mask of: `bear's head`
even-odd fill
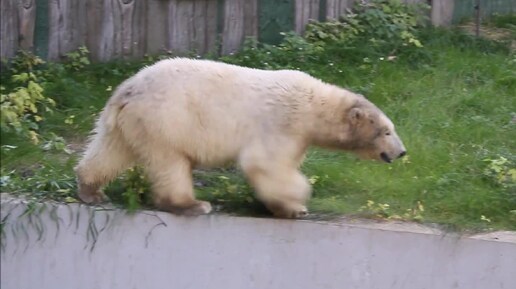
[[[357,154],[363,158],[372,159],[382,161],[389,163],[393,160],[401,157],[406,154],[406,150],[400,138],[396,132],[392,121],[379,109],[374,105],[365,99],[363,99],[347,110],[345,118],[348,125],[348,133],[345,141],[347,149]]]

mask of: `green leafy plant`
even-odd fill
[[[51,151],[53,150],[59,152],[64,152],[68,154],[69,154],[73,153],[67,148],[65,139],[63,137],[59,136],[54,133],[50,132],[49,135],[44,137],[44,141],[41,147],[44,151]]]
[[[503,156],[499,156],[498,158],[492,159],[483,159],[487,164],[485,168],[483,174],[495,184],[501,186],[505,188],[512,188],[516,189],[516,164]]]
[[[9,131],[14,130],[16,133],[28,136],[33,143],[38,143],[39,139],[38,134],[39,124],[43,119],[43,112],[51,112],[56,102],[51,98],[44,95],[44,90],[39,81],[37,74],[33,71],[34,67],[44,63],[40,58],[30,53],[21,51],[13,61],[11,69],[12,75],[10,85],[14,87],[9,90],[5,86],[0,87],[0,105],[1,115],[0,122],[2,131]]]
[[[516,14],[498,14],[496,13],[492,15],[486,21],[488,25],[491,25],[495,27],[501,28],[505,28],[513,30],[516,30]]]
[[[78,71],[88,65],[90,65],[89,55],[89,51],[86,46],[82,46],[77,49],[77,50],[70,52],[65,55],[65,67],[70,70],[73,70]]]
[[[417,29],[425,25],[424,11],[428,9],[427,5],[416,4],[408,5],[396,0],[374,0],[372,1],[357,1],[351,11],[343,15],[338,19],[331,20],[327,22],[312,22],[308,24],[306,28],[305,37],[309,42],[320,43],[336,43],[347,46],[353,45],[354,42],[366,40],[368,44],[377,49],[393,53],[405,46],[421,48],[423,45],[416,35]]]
[[[121,205],[130,212],[133,212],[144,207],[152,207],[152,203],[150,183],[141,166],[136,166],[127,170],[105,188],[105,192],[110,199],[113,202]]]
[[[324,47],[316,43],[310,43],[304,38],[292,32],[283,32],[284,39],[279,45],[259,44],[254,38],[247,38],[241,51],[238,55],[223,56],[221,59],[226,62],[246,66],[257,67],[265,69],[278,69],[282,68],[293,69],[298,69],[302,66],[314,61],[318,61],[323,58]]]
[[[233,202],[241,204],[244,203],[250,203],[254,202],[253,196],[249,187],[246,183],[242,183],[235,180],[227,176],[222,175],[218,177],[219,182],[220,186],[213,192],[213,196],[218,199],[219,203],[225,199],[229,199]]]
[[[133,212],[140,208],[142,203],[146,203],[147,197],[146,199],[146,194],[150,194],[150,184],[147,178],[144,173],[142,168],[137,166],[129,169],[120,179],[123,186],[125,190],[122,194],[123,199],[125,207],[128,211]]]

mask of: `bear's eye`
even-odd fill
[[[386,136],[390,136],[391,134],[388,130],[385,134]]]

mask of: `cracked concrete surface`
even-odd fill
[[[69,205],[47,204],[38,216],[20,217],[25,211],[26,203],[2,198],[1,217],[5,218],[3,246],[1,257],[1,289],[108,288],[239,288],[352,288],[441,289],[454,288],[479,289],[516,288],[516,232],[494,232],[470,236],[446,233],[417,224],[395,223],[382,223],[347,219],[331,222],[297,221],[211,215],[192,218],[174,216],[166,213],[142,212],[132,215],[113,209],[101,210],[82,205]]]

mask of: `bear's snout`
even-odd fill
[[[392,163],[392,159],[393,160],[386,152],[382,152],[381,154],[380,152],[380,158],[384,161],[388,163]],[[402,151],[399,155],[394,158],[401,158],[406,155],[406,151]]]

